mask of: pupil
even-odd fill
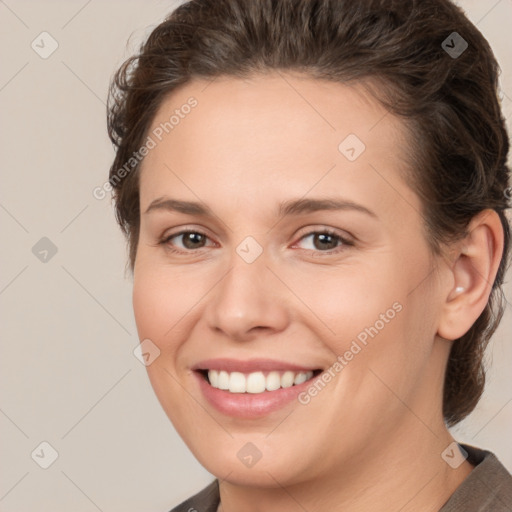
[[[330,249],[336,248],[336,241],[334,237],[332,235],[323,233],[325,234],[318,234],[315,240],[319,240],[321,245],[322,244],[329,244],[329,240],[331,243],[331,247],[327,248]],[[323,249],[321,248],[325,249],[327,247],[320,245],[320,247],[319,248],[315,242],[315,244],[316,248]]]
[[[187,233],[184,239],[184,243],[185,247],[190,248],[195,248],[194,244],[201,243],[203,235],[199,233]],[[192,247],[189,246],[192,245]]]

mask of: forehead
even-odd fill
[[[315,79],[301,75],[280,72],[243,79],[220,77],[211,81],[195,80],[176,90],[163,101],[148,132],[155,144],[143,161],[141,179],[141,208],[162,194],[166,186],[173,190],[182,189],[189,197],[193,192],[230,191],[238,195],[262,193],[260,200],[268,200],[275,194],[289,190],[290,194],[301,195],[314,186],[319,192],[342,186],[353,194],[361,195],[384,185],[390,201],[404,185],[399,178],[399,171],[406,167],[404,150],[407,145],[407,130],[404,123],[389,113],[358,84],[350,85]],[[405,195],[412,191],[403,189]]]

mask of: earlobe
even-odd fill
[[[486,307],[499,266],[503,252],[504,234],[500,218],[495,210],[485,210],[475,216],[468,227],[468,234],[463,241],[459,242],[459,247],[451,269],[450,287],[443,305],[437,334],[444,339],[454,340],[464,335],[471,327]]]

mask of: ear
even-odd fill
[[[452,259],[451,276],[448,289],[446,289],[437,334],[445,339],[454,340],[464,335],[471,327],[486,307],[502,256],[504,243],[504,233],[500,218],[496,211],[488,209],[479,213],[473,218],[468,227],[468,235],[461,241],[456,244],[455,259]]]

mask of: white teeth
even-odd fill
[[[212,386],[218,388],[219,388],[219,372],[215,370],[210,370],[208,373],[208,377]]]
[[[237,372],[231,372],[229,378],[229,391],[233,393],[246,393],[246,379],[243,373]]]
[[[219,373],[218,371],[218,388],[222,390],[228,390],[229,388],[229,376],[228,372],[224,371],[220,371]],[[214,371],[216,370],[211,370]]]
[[[262,372],[255,372],[248,375],[246,379],[246,391],[249,393],[260,393],[266,390],[266,378]]]
[[[275,371],[272,371],[267,375],[266,380],[266,389],[269,391],[273,391],[279,389],[281,386],[281,378],[279,372]]]
[[[261,393],[265,391],[274,391],[281,388],[286,388],[300,384],[312,378],[313,371],[301,372],[286,371],[282,373],[275,371],[271,371],[265,376],[263,372],[253,372],[249,374],[244,374],[240,372],[230,372],[224,371],[208,370],[208,378],[212,387],[223,390],[227,390],[232,393]]]
[[[305,372],[301,372],[296,375],[294,381],[294,385],[296,385],[300,384],[304,382],[308,379],[307,375]]]
[[[295,375],[294,372],[290,371],[286,371],[281,378],[281,385],[283,388],[287,388],[292,386],[294,382]]]

